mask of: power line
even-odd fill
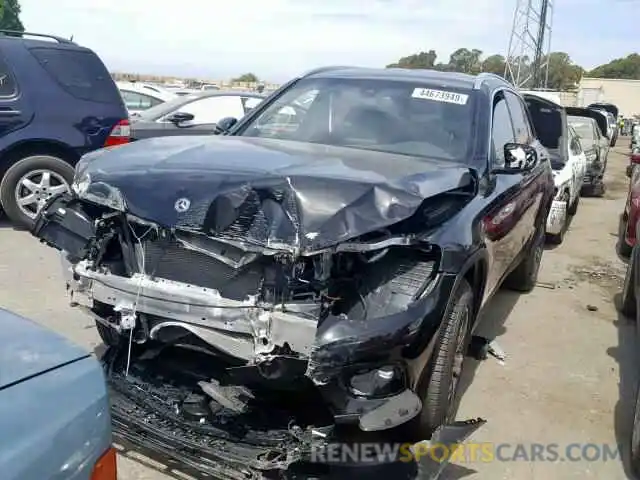
[[[517,0],[507,54],[505,70],[505,77],[518,87],[527,87],[545,88],[548,81],[548,59],[550,51],[553,13],[553,0]]]

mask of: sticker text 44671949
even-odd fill
[[[415,88],[412,93],[412,97],[422,99],[442,102],[463,105],[467,103],[469,95],[465,94],[462,94],[454,92],[423,88]]]

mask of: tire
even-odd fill
[[[620,312],[628,318],[633,319],[635,322],[637,311],[637,303],[635,293],[636,262],[635,257],[637,256],[632,253],[629,262],[626,273],[620,300]]]
[[[606,191],[606,186],[601,178],[597,183],[592,184],[585,188],[585,192],[588,196],[593,197],[603,197]]]
[[[534,289],[537,282],[538,274],[544,248],[544,235],[542,229],[537,234],[531,245],[527,250],[526,256],[507,278],[504,283],[505,287],[512,290],[525,293],[529,292]]]
[[[104,344],[109,347],[116,347],[120,345],[123,338],[116,329],[105,325],[99,321],[95,320],[96,329]]]
[[[640,386],[639,384],[636,394],[636,398],[634,412],[634,416],[631,435],[629,439],[630,443],[630,465],[634,478],[640,478]]]
[[[21,191],[25,198],[29,196],[42,201],[59,191],[62,184],[68,189],[73,179],[74,169],[70,164],[58,157],[47,154],[34,154],[21,159],[10,167],[5,174],[0,185],[0,203],[8,218],[18,227],[30,228],[34,225],[35,215],[43,203],[32,203],[23,207],[19,206],[18,197],[19,193],[18,189],[19,185],[25,177],[31,176],[32,183],[40,183],[36,192],[22,186]],[[45,171],[51,180],[48,187],[45,184]]]
[[[575,216],[577,213],[580,201],[580,194],[578,193],[575,200],[574,201],[570,206],[567,211],[568,216]]]
[[[625,258],[629,258],[631,255],[633,247],[628,245],[625,241],[626,231],[628,227],[627,220],[624,219],[624,216],[621,216],[620,223],[620,227],[618,237],[618,251],[619,255]]]
[[[559,245],[563,243],[565,234],[567,230],[569,222],[569,218],[570,214],[569,211],[571,207],[569,204],[568,194],[565,193],[565,215],[564,222],[560,231],[558,234],[546,234],[546,240],[549,244],[554,245]]]
[[[474,295],[471,287],[467,281],[463,279],[453,294],[452,307],[443,320],[430,362],[423,372],[419,382],[417,392],[423,403],[421,413],[406,425],[412,438],[427,438],[441,425],[454,420],[458,405],[458,383],[462,370],[463,361],[466,354],[470,339],[470,333],[474,318]]]

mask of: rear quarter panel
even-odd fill
[[[88,357],[9,387],[0,390],[0,479],[9,480],[89,480],[94,463],[111,444],[111,425],[106,385],[102,369],[95,358]]]

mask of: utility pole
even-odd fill
[[[551,41],[553,10],[553,0],[517,0],[508,48],[505,70],[505,78],[520,88],[546,88],[548,80],[548,59],[550,51]]]

